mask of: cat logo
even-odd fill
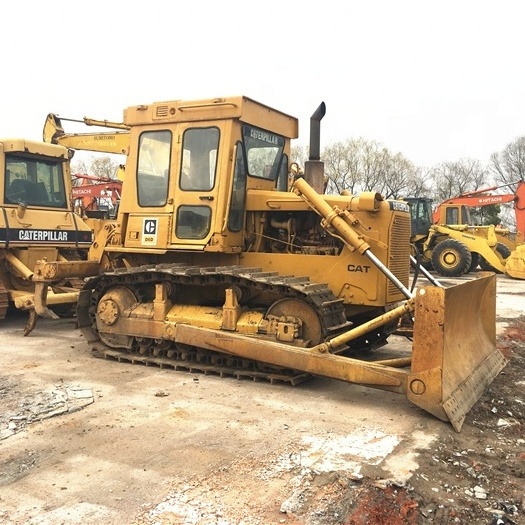
[[[371,267],[367,265],[361,265],[349,264],[347,268],[349,272],[361,273],[365,273],[365,274],[369,273],[369,271]]]
[[[157,245],[157,240],[158,220],[155,218],[144,218],[141,245]]]

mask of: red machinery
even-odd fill
[[[475,207],[507,203],[513,202],[516,220],[517,238],[519,242],[523,242],[525,231],[525,182],[521,180],[513,183],[491,187],[464,193],[441,202],[433,214],[433,223],[457,223],[443,217],[443,212],[451,209],[453,205],[471,207]],[[507,187],[513,184],[517,184],[515,193],[498,194],[492,192],[503,187]]]
[[[75,203],[75,207],[80,209],[81,213],[85,213],[89,216],[112,215],[120,199],[122,188],[122,181],[113,179],[84,174],[73,174],[72,177],[73,182],[72,195]]]

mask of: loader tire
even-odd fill
[[[445,277],[459,277],[470,270],[472,262],[472,254],[465,244],[454,239],[446,239],[435,246],[432,253],[432,264],[436,272]]]
[[[511,251],[506,245],[502,243],[498,243],[496,247],[496,252],[498,252],[501,257],[505,260],[511,255]],[[485,258],[481,256],[480,258],[479,265],[483,270],[488,271],[494,272],[500,274],[501,272],[493,267]]]
[[[479,265],[481,257],[478,253],[474,252],[471,252],[472,261],[470,266],[467,272],[465,273],[469,273],[475,270]]]

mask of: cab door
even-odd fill
[[[224,217],[229,198],[231,162],[228,156],[227,145],[220,146],[222,136],[228,135],[225,121],[196,122],[183,122],[153,130],[139,130],[136,165],[130,164],[130,170],[136,169],[136,178],[126,182],[128,192],[124,191],[120,207],[123,216],[127,215],[127,226],[125,234],[125,246],[130,249],[215,251],[222,249],[216,240],[224,229]]]
[[[220,190],[221,184],[225,182],[218,176],[219,168],[219,148],[221,131],[218,125],[196,125],[181,130],[179,154],[172,165],[173,180],[177,185],[173,194],[174,198],[173,209],[174,219],[171,243],[173,248],[180,248],[201,250],[208,246],[213,235],[222,224],[221,212],[223,208],[221,199],[226,193]]]

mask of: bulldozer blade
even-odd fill
[[[510,255],[505,261],[505,273],[511,277],[517,279],[525,279],[525,244],[523,244],[518,246],[512,251]]]
[[[469,411],[506,364],[506,359],[496,347],[496,275],[490,272],[482,272],[480,277],[449,288],[427,287],[420,289],[416,295],[414,333],[411,372],[408,379],[407,396],[415,404],[444,421],[450,421],[455,430],[459,432]]]

